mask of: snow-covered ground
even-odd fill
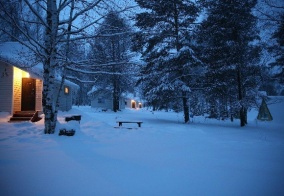
[[[43,135],[43,120],[36,123],[25,122],[17,123],[7,123],[10,116],[6,113],[0,113],[0,195],[53,195],[94,195],[98,196],[111,195],[119,196],[136,195],[180,195],[231,195],[259,195],[284,195],[284,102],[268,105],[275,120],[268,122],[255,121],[257,112],[249,112],[249,125],[243,128],[239,128],[239,122],[220,121],[195,117],[190,124],[183,124],[183,115],[171,112],[152,112],[146,109],[134,110],[128,109],[115,113],[109,111],[103,112],[87,107],[74,107],[70,112],[60,112],[57,129],[64,127],[77,129],[74,137],[58,136],[58,129],[55,135]],[[142,128],[138,128],[137,124],[123,124],[122,128],[117,128],[117,119],[134,120],[143,120]],[[80,125],[77,121],[64,122],[64,117],[73,114],[82,114],[82,119]]]

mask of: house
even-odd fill
[[[110,89],[103,89],[95,87],[93,87],[93,89],[88,94],[92,96],[91,107],[95,108],[108,109],[112,110],[113,109],[113,105],[112,90]],[[119,109],[131,108],[134,109],[142,108],[142,101],[140,101],[140,99],[132,95],[134,94],[131,93],[122,93],[122,94],[119,99]]]
[[[7,42],[3,43],[0,43],[0,106],[0,112],[9,112],[10,114],[14,114],[21,111],[43,111],[42,102],[42,92],[43,88],[42,69],[42,64],[37,64],[34,66],[28,66],[30,59],[22,57],[26,54],[29,54],[29,57],[31,57],[29,50],[24,46],[18,43],[14,42]],[[64,90],[60,92],[59,99],[59,109],[63,111],[67,111],[71,109],[72,105],[72,98],[79,87],[75,84],[67,80],[64,84]],[[60,77],[58,77],[55,84],[57,91],[55,91],[54,96],[55,98],[58,94],[58,91],[61,81]]]
[[[139,95],[138,97],[136,92],[135,94],[131,93],[127,92],[128,93],[123,93],[123,97],[125,98],[125,107],[127,108],[138,109],[143,107],[143,103],[142,105],[143,101],[139,98]]]
[[[96,108],[100,108],[104,110],[108,110],[106,109],[112,110],[113,108],[113,100],[112,96],[110,92],[102,92],[94,94],[91,103],[91,107]],[[119,110],[124,109],[125,107],[125,99],[122,97],[120,97],[119,100]]]
[[[129,108],[135,109],[142,108],[142,102],[137,99],[126,98],[125,101],[125,105],[128,109]]]

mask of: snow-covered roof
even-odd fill
[[[30,49],[26,46],[18,42],[4,42],[0,43],[0,61],[1,61],[24,70],[30,73],[32,77],[43,79],[43,64],[36,58],[36,54]],[[65,84],[73,87],[77,89],[79,89],[78,85],[68,80],[65,80]],[[61,81],[62,77],[58,75],[56,78],[59,81]]]
[[[14,63],[22,67],[31,66],[31,61],[32,63],[34,59],[35,61],[35,57],[27,47],[23,45],[18,42],[4,42],[0,43],[0,58]]]
[[[136,96],[132,93],[128,92],[124,93],[122,93],[122,95],[125,99],[129,99],[138,101],[142,101],[142,99],[140,97]]]
[[[23,45],[18,42],[3,42],[5,43],[0,43],[0,60],[6,63],[24,70],[32,74],[32,76],[38,78],[42,78],[43,72],[42,64],[41,64],[36,60],[36,56],[32,52],[30,49]]]

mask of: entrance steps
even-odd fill
[[[17,122],[28,121],[35,122],[41,120],[40,116],[39,118],[38,115],[38,111],[16,111],[10,119],[9,123],[10,122]]]

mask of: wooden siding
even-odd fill
[[[21,102],[22,80],[22,70],[18,69],[17,67],[13,67],[14,74],[13,85],[13,112],[17,111],[21,111]]]
[[[96,108],[110,109],[111,111],[113,108],[113,103],[112,99],[107,99],[99,97],[96,97],[95,99],[91,101],[91,107]]]
[[[111,98],[105,98],[98,96],[99,97],[95,97],[91,102],[91,107],[96,108],[101,108],[113,110],[113,99]],[[125,102],[124,98],[120,98],[119,101],[119,109],[125,109]]]
[[[13,101],[13,68],[5,63],[4,63],[0,61],[0,101],[0,111],[7,112],[9,112],[11,115],[12,113]]]
[[[3,63],[5,62],[0,61],[0,112],[8,112],[12,114],[16,111],[21,111],[22,87],[22,78],[26,78],[30,77],[29,73],[9,64]],[[59,99],[59,110],[66,111],[70,110],[72,107],[73,90],[69,85],[69,94],[64,93],[64,89],[61,91]],[[43,81],[39,79],[35,79],[36,81],[36,104],[35,108],[38,112],[43,110],[42,103],[42,99]],[[59,81],[56,85],[56,89],[54,95],[56,97],[58,91],[59,85]],[[66,86],[68,85],[63,85]]]
[[[41,111],[43,110],[42,105],[42,96],[43,84],[42,80],[36,79],[36,111]]]

